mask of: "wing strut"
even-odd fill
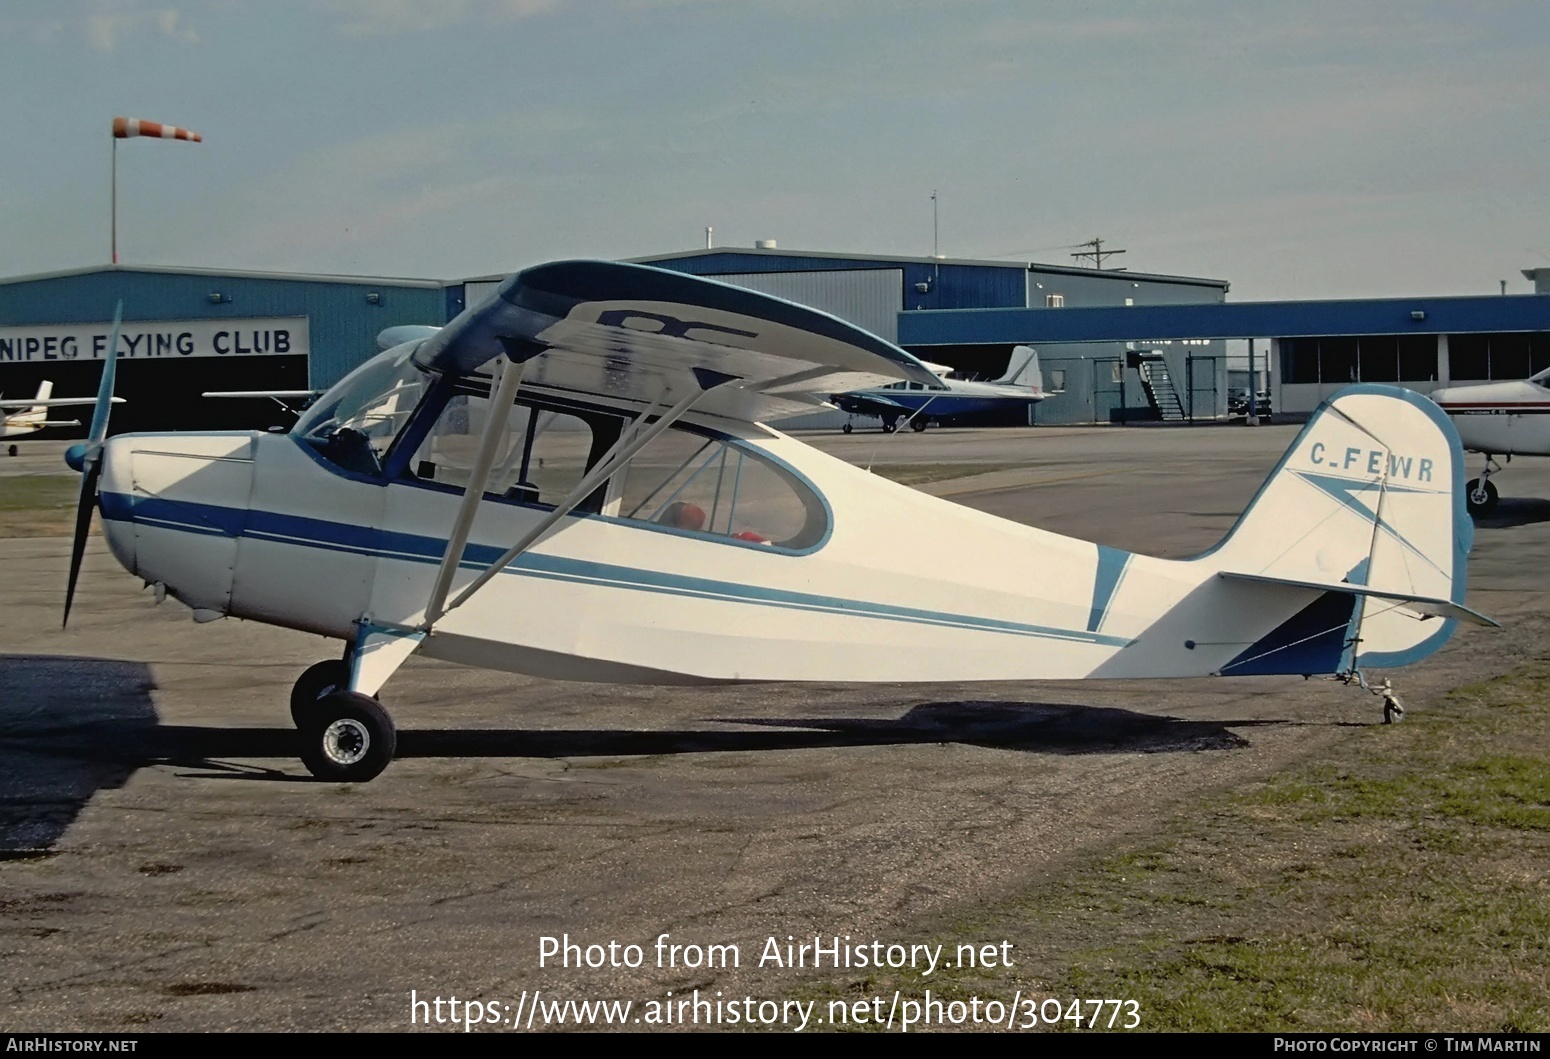
[[[506,435],[506,428],[516,391],[523,373],[525,362],[501,358],[502,368],[498,384],[492,383],[492,396],[489,414],[464,495],[449,535],[448,545],[437,573],[427,607],[427,615],[440,615],[450,589],[452,578],[461,560],[469,534],[493,466],[498,447]]]
[[[735,378],[697,367],[692,371],[698,383],[648,427],[641,428],[650,412],[641,416],[630,430],[624,432],[602,460],[589,471],[560,504],[491,564],[449,604],[428,607],[425,619],[416,631],[427,631],[445,615],[463,604],[490,580],[540,539],[551,527],[568,514],[613,474],[631,460],[635,454],[679,419],[708,391]],[[447,569],[448,579],[457,563],[453,561]]]

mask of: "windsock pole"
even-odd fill
[[[118,139],[134,137],[145,137],[202,142],[202,137],[199,133],[174,126],[132,118],[115,117],[112,124],[111,181],[111,214],[110,218],[111,262],[118,265],[117,240],[116,148]]]

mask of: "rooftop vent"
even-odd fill
[[[772,250],[777,249],[777,241],[774,239],[760,239],[755,241],[755,248],[762,250]]]

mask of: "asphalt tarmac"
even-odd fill
[[[8,1031],[407,1030],[452,1009],[412,1006],[411,1000],[477,999],[488,1032],[534,1012],[530,999],[659,1001],[692,993],[777,1001],[799,994],[815,972],[763,961],[771,937],[931,945],[918,923],[1031,885],[1074,853],[1148,832],[1207,792],[1240,785],[1314,756],[1355,726],[1381,722],[1379,701],[1355,689],[1292,677],[1177,681],[653,688],[557,683],[411,659],[382,692],[400,730],[399,757],[377,781],[349,786],[313,782],[297,760],[285,701],[294,678],[338,647],[315,637],[232,620],[195,626],[182,605],[154,600],[92,539],[69,631],[59,629],[68,540],[0,540],[0,869],[0,1005]],[[1223,536],[1298,429],[1267,427],[934,430],[921,434],[805,434],[805,439],[857,463],[1027,465],[935,481],[923,488],[989,512],[1119,547],[1175,558],[1201,551]],[[1507,625],[1499,631],[1464,627],[1441,653],[1395,678],[1412,713],[1456,685],[1501,673],[1544,652],[1550,527],[1550,461],[1518,460],[1498,480],[1504,500],[1477,533],[1468,603]],[[21,444],[25,455],[0,459],[0,474],[59,473],[58,446]],[[738,946],[738,967],[707,966],[712,946]]]

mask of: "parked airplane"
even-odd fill
[[[396,728],[375,695],[411,654],[554,678],[659,684],[758,681],[940,681],[1327,673],[1363,683],[1365,671],[1418,661],[1447,641],[1457,619],[1494,624],[1463,605],[1472,523],[1463,509],[1458,438],[1437,406],[1409,390],[1357,385],[1324,403],[1224,542],[1191,561],[1158,560],[1007,521],[878,478],[762,425],[886,377],[933,385],[933,373],[906,352],[833,317],[753,292],[647,266],[578,261],[530,267],[440,330],[386,350],[350,374],[307,411],[291,433],[219,432],[105,437],[113,361],[107,361],[89,440],[66,457],[83,475],[66,616],[93,510],[101,509],[108,546],[126,569],[191,607],[196,622],[232,615],[342,640],[344,652],[303,672],[289,701],[308,770],[324,780],[361,781],[377,775],[395,754]],[[1386,719],[1399,708],[1383,682]]]
[[[46,380],[40,382],[36,397],[29,399],[0,400],[0,412],[6,413],[0,421],[0,438],[31,433],[47,427],[74,427],[82,425],[78,420],[51,420],[47,419],[48,409],[56,407],[90,406],[96,403],[96,397],[70,398],[51,398],[53,382]],[[113,398],[113,403],[123,403],[123,398]]]
[[[1523,380],[1475,384],[1434,390],[1430,396],[1451,418],[1465,449],[1484,455],[1485,461],[1481,476],[1469,481],[1466,490],[1467,509],[1474,514],[1489,515],[1498,503],[1498,489],[1489,479],[1502,470],[1495,457],[1505,456],[1509,463],[1513,455],[1550,456],[1550,368]]]
[[[990,412],[1010,407],[1025,407],[1052,395],[1044,390],[1037,352],[1029,346],[1014,347],[1007,371],[998,379],[986,382],[951,379],[944,376],[951,369],[936,365],[927,365],[937,377],[933,384],[910,380],[832,395],[831,401],[848,414],[881,418],[883,433],[896,431],[900,419],[905,419],[916,432],[925,430],[929,422],[952,416]],[[847,434],[854,428],[848,419],[841,429]]]

